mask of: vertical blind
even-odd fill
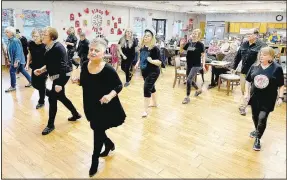
[[[46,11],[32,10],[23,10],[22,12],[24,16],[23,21],[24,21],[23,26],[23,30],[25,30],[21,33],[29,40],[31,39],[31,33],[34,28],[43,28],[47,26],[50,26],[50,13]]]
[[[15,23],[14,22],[14,10],[12,9],[2,9],[2,38],[3,42],[7,45],[8,41],[8,39],[6,35],[5,34],[5,27],[6,29],[9,25],[10,26],[14,27]]]

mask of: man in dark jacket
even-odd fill
[[[248,72],[251,66],[256,62],[258,53],[262,47],[264,47],[268,45],[262,41],[258,39],[259,34],[258,30],[254,30],[253,33],[247,34],[248,41],[242,43],[240,48],[239,49],[235,58],[233,70],[237,69],[237,68],[240,62],[242,64],[240,72],[241,72],[241,82],[240,80],[242,95],[244,96],[245,91],[246,75]],[[243,97],[242,99],[242,103],[239,109],[241,115],[246,115],[246,113],[247,101],[246,103]]]
[[[89,42],[86,38],[84,33],[81,33],[80,36],[80,41],[79,41],[77,50],[78,56],[79,56],[81,61],[80,64],[81,66],[85,61],[89,60],[88,59],[87,55],[88,57],[89,47]]]

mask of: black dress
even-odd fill
[[[83,63],[80,78],[80,84],[83,89],[83,100],[84,110],[86,117],[90,122],[90,125],[93,130],[98,129],[104,130],[121,125],[124,121],[126,117],[125,112],[121,104],[118,96],[114,97],[108,104],[101,104],[100,99],[105,95],[109,94],[112,90],[116,90],[117,94],[122,90],[122,83],[118,75],[112,66],[106,64],[102,71],[97,74],[93,74],[89,73],[88,68],[88,61]]]

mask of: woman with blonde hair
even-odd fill
[[[160,56],[160,51],[158,47],[156,46],[155,31],[152,29],[147,28],[144,32],[145,32],[145,34],[141,42],[141,47],[139,57],[139,59],[136,65],[136,70],[139,65],[140,65],[141,70],[144,81],[144,98],[145,96],[144,105],[144,111],[142,115],[142,117],[147,117],[148,113],[148,107],[157,107],[156,94],[155,83],[158,78],[160,74],[160,67],[162,63]]]
[[[45,50],[46,52],[45,46],[42,42],[42,30],[40,29],[35,29],[37,28],[33,29],[31,35],[32,35],[32,39],[28,44],[28,56],[27,60],[26,69],[27,69],[27,71],[30,66],[32,70],[31,78],[32,76],[32,86],[39,91],[39,100],[36,109],[38,109],[44,106],[45,101],[46,87],[47,74],[46,72],[41,74],[42,75],[37,76],[33,73],[34,71],[35,70],[40,68],[44,66],[44,58]]]
[[[274,62],[275,52],[272,47],[263,47],[258,54],[258,62],[252,66],[247,74],[246,79],[246,90],[245,99],[251,107],[252,111],[252,117],[254,124],[255,130],[250,133],[250,137],[255,138],[255,141],[253,147],[254,150],[257,151],[261,150],[260,140],[266,128],[268,115],[272,112],[277,100],[277,105],[281,105],[283,100],[284,86],[284,80],[283,69],[278,63]]]
[[[129,27],[125,32],[124,34],[119,41],[118,45],[120,46],[118,47],[121,57],[121,68],[125,73],[126,77],[126,81],[124,85],[126,87],[130,85],[131,75],[132,77],[131,71],[132,63],[135,58],[136,50],[136,48],[138,45],[136,41],[133,37],[133,33],[131,29]]]
[[[197,96],[202,93],[202,90],[198,88],[195,81],[195,77],[199,71],[203,69],[205,72],[205,50],[204,45],[200,40],[201,35],[201,31],[200,29],[196,29],[192,31],[191,37],[192,41],[187,43],[184,47],[184,50],[187,51],[186,61],[187,63],[187,93],[186,91],[187,96],[184,99],[182,103],[187,105],[190,101],[190,97],[191,85],[196,89],[195,96]]]
[[[67,48],[68,60],[71,61],[78,69],[78,67],[80,64],[73,59],[74,53],[76,52],[77,40],[78,40],[76,36],[75,35],[75,31],[74,27],[70,27],[67,32],[68,36],[65,42],[66,46],[67,44]]]

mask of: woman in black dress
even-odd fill
[[[283,100],[284,86],[284,80],[283,69],[278,63],[274,62],[275,53],[272,47],[265,47],[260,50],[258,55],[260,64],[252,66],[247,74],[246,81],[246,92],[245,98],[249,105],[251,105],[252,113],[252,117],[255,127],[255,131],[250,133],[250,137],[256,138],[253,147],[254,151],[258,151],[261,149],[260,140],[266,128],[267,120],[269,113],[273,111],[277,99],[277,104],[281,105]]]
[[[49,98],[49,118],[47,127],[43,130],[42,135],[47,135],[55,129],[54,123],[57,111],[57,100],[61,101],[72,113],[72,117],[68,118],[69,121],[75,121],[81,118],[81,116],[76,109],[70,100],[66,97],[65,90],[65,86],[70,78],[72,70],[72,63],[68,60],[66,51],[64,47],[61,43],[56,41],[58,37],[58,33],[56,29],[51,27],[47,27],[44,31],[43,39],[42,41],[46,46],[46,51],[44,57],[44,67],[34,70],[34,75],[38,76],[47,71],[50,78],[53,82],[51,90],[46,89],[46,93]]]
[[[126,83],[123,85],[126,87],[130,85],[131,76],[132,76],[131,72],[132,64],[135,58],[136,52],[136,48],[138,44],[136,40],[136,39],[133,38],[133,33],[131,29],[127,29],[124,34],[124,35],[119,41],[119,49],[118,47],[121,57],[121,69],[125,72],[126,78]]]
[[[26,71],[30,66],[32,69],[31,77],[32,79],[32,86],[39,91],[39,100],[36,109],[38,109],[44,106],[45,101],[46,87],[47,74],[46,72],[41,74],[42,75],[37,76],[33,73],[35,69],[42,68],[44,65],[44,58],[45,50],[46,52],[45,46],[42,42],[42,35],[41,37],[42,31],[39,29],[34,29],[31,34],[32,36],[32,40],[28,44],[28,55],[26,67]]]
[[[92,158],[92,162],[89,174],[91,176],[95,175],[97,172],[99,161],[99,157],[104,157],[108,155],[110,151],[114,151],[115,147],[114,143],[108,138],[105,131],[110,128],[119,126],[124,122],[126,115],[120,102],[118,95],[122,89],[122,83],[118,75],[112,66],[104,62],[103,58],[107,47],[106,41],[102,38],[96,38],[90,42],[88,58],[89,58],[89,61],[84,62],[81,70],[80,79],[74,78],[73,81],[78,83],[82,86],[83,92],[83,99],[84,111],[87,119],[90,123],[91,128],[94,130],[94,149]],[[103,145],[105,145],[105,149],[103,153],[100,153]]]
[[[145,96],[144,105],[144,111],[142,115],[142,117],[147,117],[148,113],[148,107],[157,107],[156,96],[156,94],[155,83],[158,78],[160,74],[160,67],[162,63],[160,56],[160,51],[158,47],[154,45],[156,45],[155,33],[153,29],[147,29],[146,28],[144,37],[142,39],[140,52],[139,59],[137,63],[136,68],[136,70],[138,66],[140,63],[140,66],[142,74],[144,81],[144,98]],[[151,97],[151,101],[150,103],[150,99]]]
[[[80,64],[74,60],[73,59],[74,53],[76,52],[77,40],[78,40],[76,36],[75,35],[75,31],[74,27],[70,27],[68,30],[68,36],[65,43],[67,46],[68,60],[71,61],[78,69],[78,67]]]

